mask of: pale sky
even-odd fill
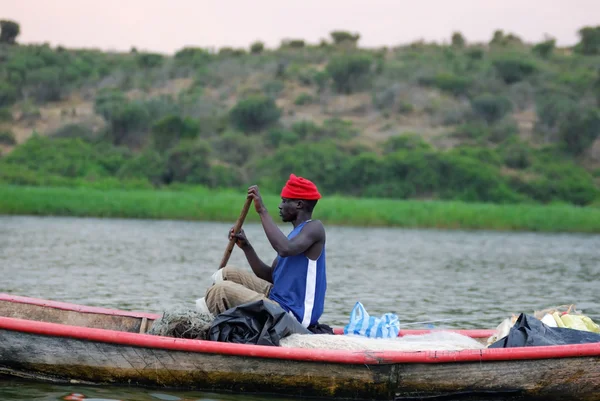
[[[328,38],[331,30],[347,30],[361,34],[360,45],[370,47],[406,44],[419,39],[430,41],[448,41],[453,31],[460,30],[469,42],[488,42],[496,28],[519,35],[528,42],[539,42],[548,34],[556,38],[559,46],[569,46],[578,42],[577,30],[586,25],[600,26],[600,0],[337,0],[59,0],[0,0],[0,19],[13,19],[21,24],[20,43],[38,43],[47,42],[55,46],[127,51],[133,46],[141,50],[172,53],[186,46],[212,47],[217,48],[225,46],[246,47],[255,40],[262,40],[269,47],[276,47],[284,38],[300,38],[316,44],[322,38]]]

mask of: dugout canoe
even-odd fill
[[[288,396],[365,400],[396,400],[409,399],[495,397],[523,397],[527,399],[600,400],[600,343],[577,345],[450,351],[408,352],[404,351],[366,352],[304,349],[249,345],[171,338],[145,334],[159,314],[117,310],[4,294],[0,294],[0,373],[34,380],[71,383],[121,385],[142,387],[272,394]],[[493,334],[493,330],[453,330],[483,341]],[[426,333],[430,330],[403,330],[400,335]]]

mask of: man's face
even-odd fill
[[[298,209],[297,208],[298,204],[297,200],[288,199],[283,197],[279,207],[279,213],[281,218],[283,222],[291,222],[296,218]]]

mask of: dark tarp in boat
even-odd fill
[[[214,341],[248,344],[279,346],[281,339],[291,334],[312,334],[309,330],[304,327],[291,315],[286,312],[278,305],[262,300],[258,300],[231,308],[215,317],[209,329],[208,339]]]
[[[488,348],[505,348],[514,347],[541,346],[577,344],[600,342],[600,334],[568,328],[552,327],[546,325],[542,322],[534,317],[526,315],[522,313],[517,320],[507,336],[490,345]]]

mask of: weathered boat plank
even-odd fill
[[[92,343],[87,341],[67,338],[45,337],[29,334],[0,330],[0,358],[2,366],[17,371],[37,372],[41,375],[66,380],[74,379],[89,382],[210,390],[228,390],[250,392],[292,393],[296,395],[344,398],[358,398],[391,399],[393,387],[392,365],[377,365],[373,366],[294,361],[163,350],[104,343]]]
[[[513,394],[527,399],[600,401],[600,343],[546,347],[532,347],[454,351],[398,352],[362,352],[296,349],[222,343],[179,339],[141,334],[158,315],[140,312],[129,312],[0,294],[0,374],[8,374],[40,380],[141,386],[273,394],[344,399],[392,400],[449,397],[453,399],[474,395]],[[475,330],[462,333],[481,340],[490,335],[490,330]]]
[[[143,317],[138,317],[91,313],[86,313],[70,310],[58,309],[45,306],[26,304],[22,304],[11,302],[0,302],[0,316],[63,324],[74,326],[106,329],[111,330],[130,332],[139,332],[143,323],[143,319],[146,319],[146,325],[145,330],[148,330],[154,320]]]

